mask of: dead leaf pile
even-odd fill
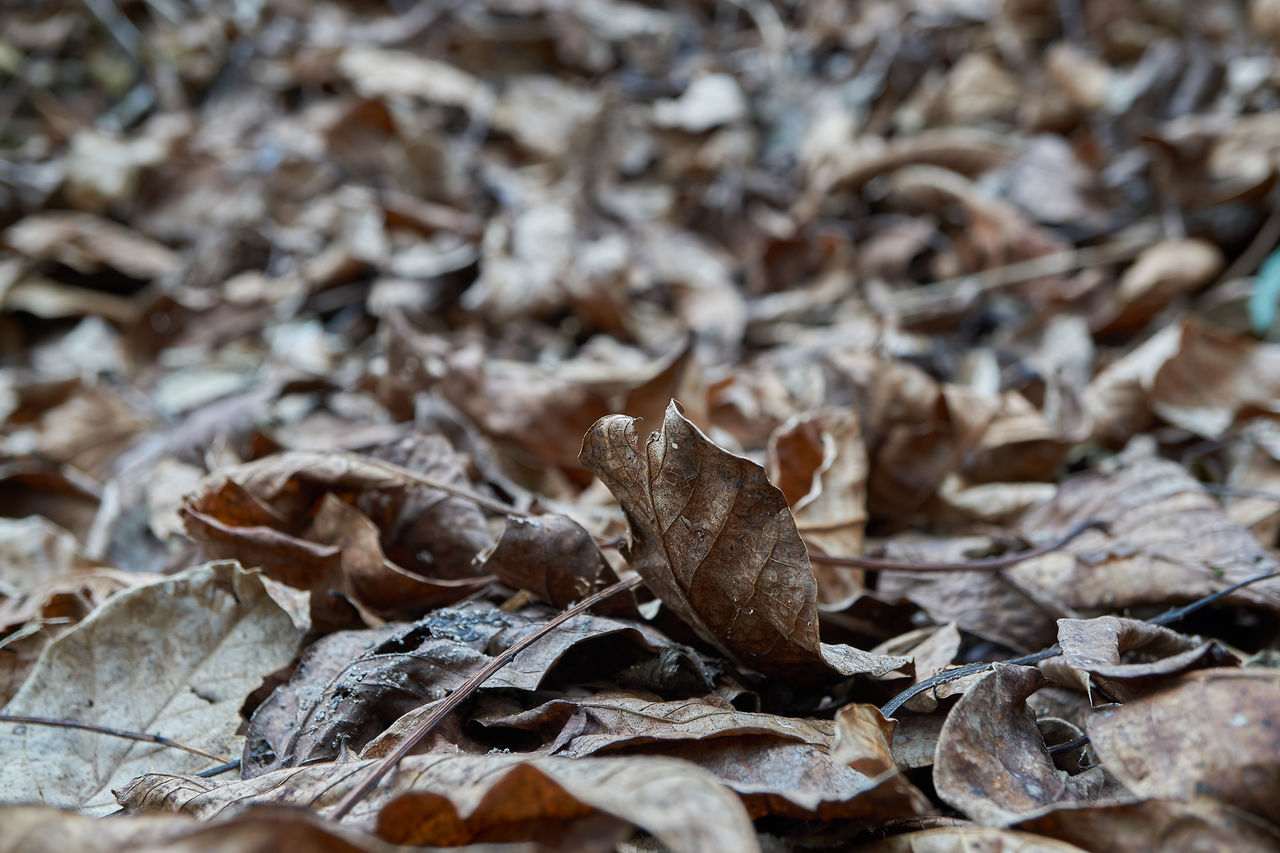
[[[1280,72],[1280,4],[1270,0],[1189,3],[959,0],[386,2],[304,0],[210,3],[54,0],[4,9],[0,48],[0,850],[319,849],[1057,851],[1280,848],[1280,578],[1274,577],[1280,523]]]

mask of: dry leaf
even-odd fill
[[[12,226],[4,234],[5,243],[33,260],[55,261],[83,273],[92,273],[106,267],[136,279],[151,280],[175,269],[179,256],[161,244],[119,224],[89,214],[65,212],[31,216]]]
[[[769,441],[769,477],[786,496],[799,533],[808,547],[835,556],[857,556],[862,554],[866,520],[866,486],[868,463],[857,415],[853,410],[828,410],[793,418],[773,433]],[[814,569],[820,607],[836,611],[844,609],[862,589],[861,572],[820,565]]]
[[[1013,828],[1079,845],[1083,849],[1108,853],[1159,853],[1175,850],[1215,850],[1227,845],[1234,851],[1261,853],[1280,848],[1280,831],[1275,826],[1229,804],[1199,797],[1185,801],[1151,799],[1130,803],[1061,805],[1016,822]]]
[[[461,756],[426,756],[408,756],[373,793],[355,808],[344,821],[371,829],[386,840],[429,846],[455,846],[475,841],[533,838],[547,832],[564,832],[564,822],[589,818],[597,812],[612,816],[649,831],[671,851],[697,853],[713,850],[759,851],[751,821],[737,799],[708,773],[682,760],[655,757],[619,759],[525,759],[511,755]],[[120,802],[129,810],[180,812],[208,819],[248,803],[286,803],[325,812],[359,781],[365,762],[281,770],[252,779],[222,784],[197,778],[154,774],[137,778],[120,792]]]
[[[903,779],[897,779],[884,741],[878,761],[865,755],[863,743],[848,743],[839,754],[827,755],[833,741],[831,723],[738,711],[730,706],[695,700],[657,702],[637,696],[600,694],[587,699],[559,700],[523,713],[488,722],[489,726],[517,728],[540,732],[546,754],[575,758],[596,754],[661,755],[683,758],[710,771],[741,796],[753,819],[772,814],[804,819],[903,816],[929,813],[929,807],[920,792]],[[847,724],[851,732],[862,726],[859,720]]]
[[[1177,299],[1195,291],[1211,282],[1223,268],[1222,252],[1214,245],[1200,240],[1183,240],[1158,243],[1145,250],[1125,272],[1118,284],[1116,292],[1091,319],[1091,327],[1102,335],[1136,331],[1161,310]]]
[[[1028,513],[1021,522],[1022,530],[1044,536],[1058,536],[1090,518],[1107,522],[1108,532],[1090,531],[1079,536],[1063,550],[1017,564],[1004,572],[1021,588],[1072,610],[1109,610],[1146,604],[1162,605],[1196,598],[1272,569],[1276,563],[1249,533],[1227,519],[1220,507],[1181,466],[1143,454],[1140,447],[1116,459],[1111,470],[1070,479],[1062,484],[1055,498]],[[1272,580],[1241,589],[1227,599],[1269,609],[1280,607],[1280,581]]]
[[[505,583],[515,588],[528,590],[545,602],[560,607],[569,606],[617,579],[591,535],[579,524],[566,516],[549,514],[529,517],[508,516],[505,529],[494,548],[478,558],[484,571],[494,574]]]
[[[430,709],[423,707],[457,689],[501,651],[541,623],[492,608],[438,608],[416,624],[388,633],[388,629],[335,633],[311,646],[287,685],[278,688],[253,714],[245,747],[244,773],[256,775],[279,768],[335,758],[346,750],[358,751],[377,741],[379,750],[399,739],[412,720]],[[537,690],[557,666],[563,666],[577,677],[591,680],[623,677],[629,669],[659,657],[666,670],[666,688],[676,691],[709,689],[710,677],[700,660],[645,625],[585,615],[572,620],[525,651],[487,681],[484,690]],[[599,642],[610,638],[609,655],[601,655]],[[645,686],[659,689],[655,679]]]
[[[1091,800],[1101,785],[1096,773],[1071,776],[1055,767],[1025,700],[1048,680],[1034,667],[999,665],[988,675],[976,683],[954,706],[940,734],[934,765],[934,782],[940,797],[979,823],[1004,825],[1024,813],[1049,804]]]
[[[1089,721],[1088,733],[1101,762],[1126,788],[1141,796],[1182,799],[1206,795],[1274,821],[1280,814],[1280,705],[1280,677],[1272,671],[1213,669],[1186,674],[1165,690],[1099,714]]]
[[[68,719],[134,731],[156,732],[178,741],[226,756],[239,753],[239,706],[263,677],[291,661],[301,637],[286,614],[269,598],[258,577],[230,563],[212,563],[163,580],[119,593],[44,651],[26,684],[5,708],[5,713]],[[6,802],[39,802],[101,814],[114,810],[111,790],[152,769],[191,773],[209,766],[209,760],[176,750],[77,730],[9,724],[0,733],[0,799]]]
[[[1001,853],[1083,853],[1083,849],[1064,842],[1029,833],[986,827],[955,827],[903,834],[872,844],[859,847],[860,853],[985,853],[991,851]]]
[[[1105,695],[1117,701],[1128,701],[1157,687],[1159,682],[1189,670],[1219,666],[1236,661],[1232,655],[1215,642],[1185,636],[1167,628],[1135,620],[1108,616],[1087,620],[1062,619],[1058,621],[1062,661],[1074,671],[1079,683],[1093,699],[1092,685],[1100,687]],[[1122,655],[1142,658],[1141,662],[1124,663]]]
[[[882,675],[906,664],[908,659],[877,656],[849,647],[822,644],[819,640],[815,583],[806,550],[788,510],[785,496],[770,483],[760,466],[718,448],[681,414],[677,403],[671,401],[662,430],[651,433],[644,448],[639,448],[633,418],[612,415],[597,422],[583,441],[582,460],[612,491],[627,514],[632,536],[623,553],[657,595],[704,638],[747,667],[788,680],[813,682],[857,673]]]
[[[285,846],[321,853],[394,853],[403,849],[361,832],[329,822],[296,808],[254,807],[224,819],[202,823],[183,815],[147,815],[100,819],[40,806],[0,806],[0,821],[7,833],[0,841],[0,853],[55,853],[71,849],[88,853],[195,853],[212,849],[234,853],[248,853]]]

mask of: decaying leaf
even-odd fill
[[[975,684],[952,709],[938,739],[933,776],[940,797],[976,821],[987,824],[1004,824],[1027,812],[1052,803],[1089,801],[1101,787],[1096,772],[1071,776],[1055,767],[1025,699],[1048,681],[1036,668],[998,665],[993,672]]]
[[[213,563],[116,595],[71,631],[46,648],[26,684],[5,708],[5,713],[73,720],[127,730],[154,732],[222,756],[240,752],[238,708],[263,677],[291,661],[301,637],[286,613],[268,596],[259,577],[230,563]],[[115,808],[111,791],[147,771],[193,772],[206,768],[210,760],[179,751],[78,730],[7,724],[0,733],[0,798],[7,802],[37,802],[102,814]]]
[[[930,808],[918,790],[897,775],[882,731],[875,729],[880,740],[879,749],[870,748],[853,733],[862,731],[863,721],[850,718],[844,725],[844,746],[832,752],[833,732],[830,722],[738,711],[731,706],[700,700],[661,702],[624,694],[604,694],[585,699],[562,699],[523,713],[492,721],[488,725],[537,731],[545,743],[539,752],[573,758],[589,755],[665,755],[686,759],[711,772],[741,796],[753,818],[778,814],[801,819],[884,818],[930,813]]]
[[[1276,562],[1249,533],[1228,519],[1217,502],[1179,465],[1144,454],[1138,449],[1121,456],[1111,470],[1066,480],[1053,500],[1031,510],[1020,524],[1028,534],[1057,535],[1090,518],[1107,522],[1107,532],[1087,531],[1061,551],[1019,563],[1005,573],[1023,589],[1031,591],[1043,599],[1077,611],[1101,610],[1190,600],[1273,569]],[[1280,581],[1264,581],[1232,594],[1229,600],[1273,610],[1280,606]]]
[[[226,818],[203,823],[184,815],[139,815],[104,820],[42,806],[5,806],[0,806],[0,823],[5,829],[5,837],[0,840],[1,853],[39,853],[73,849],[87,853],[160,853],[166,851],[197,853],[214,848],[231,853],[247,853],[286,845],[321,853],[393,853],[403,849],[362,832],[320,818],[298,809],[267,806],[249,808]]]
[[[1080,684],[1091,696],[1094,684],[1116,701],[1128,701],[1158,685],[1159,681],[1192,669],[1219,666],[1235,661],[1234,657],[1214,641],[1204,641],[1183,635],[1164,627],[1135,620],[1116,617],[1100,617],[1090,620],[1059,619],[1059,640],[1063,661],[1076,674]],[[1141,655],[1143,662],[1122,662],[1122,654]]]
[[[849,410],[831,410],[794,418],[775,431],[769,442],[769,475],[788,500],[798,530],[807,547],[838,556],[856,556],[862,554],[867,516],[866,499],[867,457],[856,412]],[[860,572],[819,565],[813,569],[818,591],[819,607],[838,611],[847,606],[862,588]]]
[[[289,683],[279,688],[254,712],[245,743],[244,774],[257,775],[274,769],[336,758],[346,750],[359,751],[381,734],[381,741],[398,739],[401,727],[392,727],[397,720],[458,688],[502,650],[538,625],[526,617],[475,606],[462,608],[439,608],[418,623],[395,631],[384,629],[333,634],[310,648]],[[710,677],[700,660],[645,625],[600,617],[582,615],[524,651],[486,683],[486,690],[537,690],[556,665],[571,665],[578,677],[593,678],[619,677],[625,670],[661,656],[666,664],[665,683],[648,679],[646,687],[677,692],[710,688]]]
[[[1275,821],[1280,811],[1280,676],[1272,671],[1213,669],[1187,673],[1163,691],[1099,713],[1088,722],[1088,733],[1101,762],[1124,786],[1140,796],[1183,799],[1206,795]]]
[[[744,807],[714,777],[689,763],[669,758],[590,759],[526,758],[498,754],[483,756],[411,756],[343,821],[369,829],[388,841],[432,846],[453,846],[480,841],[514,838],[560,840],[571,824],[605,814],[647,830],[672,851],[759,850],[758,842]],[[140,777],[120,791],[120,803],[131,811],[181,812],[208,819],[249,803],[277,803],[308,807],[323,814],[340,800],[370,765],[362,762],[281,770],[251,779],[223,784],[192,777],[153,774]]]
[[[678,404],[670,403],[662,430],[651,433],[644,448],[639,448],[633,418],[612,415],[597,422],[584,438],[581,461],[613,491],[627,515],[632,535],[624,553],[652,590],[704,638],[747,667],[794,681],[817,681],[855,674],[884,674],[905,665],[908,659],[877,656],[849,647],[823,644],[819,640],[815,583],[808,556],[783,495],[768,479],[760,466],[717,447],[681,414]]]
[[[1013,828],[1075,844],[1086,850],[1119,853],[1160,853],[1173,850],[1213,850],[1229,844],[1231,850],[1253,853],[1275,850],[1280,844],[1280,831],[1274,825],[1230,804],[1203,797],[1183,801],[1153,799],[1134,802],[1099,804],[1062,804],[1018,821]]]
[[[344,593],[353,604],[384,616],[415,616],[430,606],[455,601],[486,581],[477,577],[469,561],[491,542],[480,509],[473,503],[421,485],[395,468],[353,456],[295,451],[234,468],[211,478],[197,494],[189,497],[181,512],[189,533],[211,554],[262,568],[272,579],[313,592],[312,607],[319,624],[333,625],[331,592]],[[453,486],[461,476],[458,464],[439,436],[427,436],[401,449],[437,476],[438,481]],[[387,551],[407,558],[408,569],[391,560]]]
[[[509,515],[504,531],[493,548],[480,556],[483,568],[514,588],[529,590],[543,601],[564,608],[618,579],[590,534],[579,524],[566,516],[549,514],[524,518]]]

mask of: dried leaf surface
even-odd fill
[[[249,853],[288,844],[322,853],[391,853],[403,849],[356,830],[344,827],[297,809],[270,807],[254,807],[224,819],[203,823],[184,815],[144,815],[107,819],[95,818],[42,806],[0,806],[0,824],[7,830],[0,846],[2,853],[32,853],[73,849],[87,853],[165,852],[196,853],[214,848],[229,853]]]
[[[807,553],[782,493],[770,483],[760,466],[717,447],[683,416],[674,400],[667,410],[662,431],[654,431],[641,449],[632,418],[611,415],[596,422],[583,441],[582,463],[602,479],[622,504],[633,533],[625,554],[653,591],[699,634],[745,666],[793,680],[819,680],[860,673],[884,674],[905,664],[906,660],[873,655],[859,650],[819,642],[815,584]]]
[[[1280,681],[1274,671],[1214,669],[1186,674],[1164,691],[1095,715],[1088,723],[1088,732],[1097,754],[1107,770],[1129,789],[1142,796],[1183,799],[1206,795],[1274,821],[1280,813]]]
[[[759,850],[756,835],[741,803],[712,776],[687,762],[667,758],[591,759],[526,759],[516,756],[427,756],[407,757],[384,783],[344,820],[373,830],[384,839],[421,845],[454,846],[475,841],[513,837],[538,838],[540,824],[585,819],[598,812],[615,817],[646,830],[673,851]],[[129,810],[180,812],[207,819],[247,804],[275,803],[305,806],[324,814],[355,784],[368,762],[281,770],[252,779],[222,784],[192,777],[152,774],[135,780],[120,792],[120,802]]]
[[[291,661],[301,637],[286,613],[267,594],[259,577],[228,563],[212,563],[160,581],[120,593],[44,651],[27,683],[4,709],[6,713],[72,719],[126,730],[154,732],[223,756],[240,752],[238,708],[263,677]],[[210,760],[179,751],[70,729],[5,725],[0,737],[3,755],[0,797],[7,802],[37,802],[102,814],[115,808],[111,791],[141,773],[157,770],[192,772],[206,768]]]
[[[940,797],[974,820],[986,824],[1004,824],[1022,814],[1052,803],[1088,801],[1096,795],[1100,784],[1095,775],[1071,776],[1055,767],[1026,702],[1028,696],[1048,681],[1036,668],[998,665],[992,673],[975,684],[958,702],[944,724],[938,741],[934,765],[934,780]]]
[[[1120,853],[1158,853],[1170,850],[1212,850],[1228,843],[1233,850],[1261,853],[1280,847],[1280,832],[1274,825],[1224,802],[1199,797],[1185,801],[1152,799],[1126,803],[1065,805],[1050,808],[1046,813],[1018,821],[1013,828],[1075,844],[1086,850]]]
[[[1234,657],[1215,642],[1189,637],[1163,627],[1135,620],[1116,617],[1099,617],[1091,620],[1059,619],[1059,639],[1063,662],[1074,671],[1088,693],[1094,683],[1109,696],[1119,701],[1128,701],[1151,687],[1152,683],[1194,669],[1218,666],[1234,662]],[[1122,654],[1143,658],[1141,662],[1122,662]]]
[[[1220,506],[1181,466],[1142,454],[1125,454],[1113,471],[1074,478],[1064,483],[1055,499],[1029,512],[1020,525],[1030,535],[1056,536],[1089,519],[1100,519],[1108,524],[1108,532],[1087,531],[1059,552],[1023,562],[1006,571],[1021,586],[1047,599],[1077,610],[1103,610],[1192,599],[1273,569],[1275,561],[1253,536],[1226,517]],[[1265,581],[1232,594],[1231,600],[1269,609],[1280,607],[1280,581]]]
[[[867,458],[857,414],[851,410],[832,410],[793,418],[774,432],[769,441],[769,477],[787,497],[798,530],[808,548],[839,556],[856,556],[862,554],[867,517],[866,500]],[[819,607],[840,611],[854,599],[862,588],[860,572],[821,565],[812,569],[818,588]]]

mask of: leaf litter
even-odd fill
[[[621,2],[139,4],[116,1],[13,7],[0,40],[0,764],[0,849],[256,849],[288,843],[345,851],[451,846],[604,850],[1115,850],[1276,848],[1279,473],[1275,333],[1277,4],[1269,0],[1188,4],[877,2],[640,4]]]

